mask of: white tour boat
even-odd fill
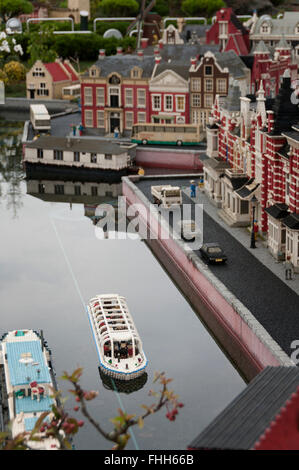
[[[45,421],[51,418],[53,399],[53,390],[57,389],[51,361],[51,352],[47,347],[42,335],[32,330],[23,329],[11,331],[2,336],[1,340],[0,363],[0,405],[1,415],[0,426],[4,432],[10,422],[12,425],[11,430],[13,438],[20,433],[26,432],[30,433],[43,412],[50,412]],[[28,446],[35,450],[54,450],[59,448],[58,440],[48,436],[40,441],[34,441],[27,439]],[[35,436],[42,437],[43,433],[39,432]]]
[[[100,362],[100,369],[106,374],[115,379],[130,380],[140,376],[144,373],[147,365],[147,360],[142,348],[142,343],[126,304],[125,298],[116,294],[107,294],[103,295],[98,295],[90,300],[87,309],[92,330],[98,353]]]

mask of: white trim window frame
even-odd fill
[[[137,91],[137,107],[140,108],[146,108],[146,89],[144,88],[138,88]]]
[[[105,128],[105,122],[104,115],[104,111],[100,110],[98,110],[97,113],[97,128]]]
[[[167,111],[173,111],[173,95],[165,94],[164,97],[164,110]]]
[[[152,97],[152,109],[155,111],[161,111],[161,94],[153,94]]]
[[[176,111],[179,112],[185,112],[186,103],[185,96],[183,95],[176,95],[175,99],[176,101]],[[181,108],[179,105],[179,101],[182,100],[182,102],[183,106]]]
[[[133,111],[126,111],[125,114],[125,125],[126,129],[131,129],[134,123],[134,115]]]
[[[91,110],[85,110],[84,114],[85,122],[85,127],[93,127],[93,111]]]
[[[86,87],[85,85],[84,90],[84,105],[87,106],[92,106],[93,104],[92,87]]]
[[[138,123],[145,123],[146,121],[146,113],[144,112],[138,112],[137,117]]]
[[[104,86],[100,86],[96,88],[96,100],[97,106],[105,106],[105,90]]]
[[[125,88],[125,106],[128,107],[133,107],[134,101],[133,92],[133,88]]]

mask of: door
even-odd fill
[[[30,90],[30,99],[34,99],[35,95],[34,97],[35,93],[35,90],[33,89],[34,90],[30,89],[29,92]]]
[[[110,120],[110,132],[113,133],[115,128],[118,128],[120,131],[120,118],[114,115],[111,115]]]

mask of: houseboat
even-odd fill
[[[98,295],[91,299],[87,307],[87,311],[99,358],[101,371],[114,379],[127,380],[135,379],[145,373],[147,362],[145,355],[142,348],[142,343],[127,306],[125,298],[116,294],[107,294],[103,295]]]
[[[28,432],[27,446],[35,450],[54,450],[59,448],[59,441],[51,437],[44,437],[40,431],[35,437],[41,437],[41,441],[30,441],[29,436],[41,414],[45,412],[51,412],[44,420],[50,420],[54,402],[53,391],[57,389],[51,358],[51,354],[42,335],[32,330],[25,329],[7,332],[1,339],[0,364],[0,369],[1,427],[3,432],[11,422],[11,432],[13,438],[21,433]]]
[[[24,154],[23,161],[27,176],[31,179],[40,179],[47,174],[51,179],[70,178],[76,180],[98,182],[104,181],[121,182],[121,177],[131,173],[137,173],[138,169],[134,164],[137,144],[127,142],[103,139],[96,137],[70,137],[72,136],[61,137],[53,135],[38,137],[24,145]]]

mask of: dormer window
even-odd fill
[[[269,34],[271,30],[271,28],[269,24],[270,23],[264,22],[261,26],[261,33],[265,34]]]
[[[120,84],[120,78],[116,75],[112,75],[109,79],[109,83],[115,85]]]
[[[89,73],[91,78],[92,76],[93,78],[98,76],[99,74],[99,69],[98,71],[97,67],[91,67]]]
[[[141,72],[142,72],[140,68],[136,67],[134,67],[131,72],[131,78],[140,78],[141,76]]]

